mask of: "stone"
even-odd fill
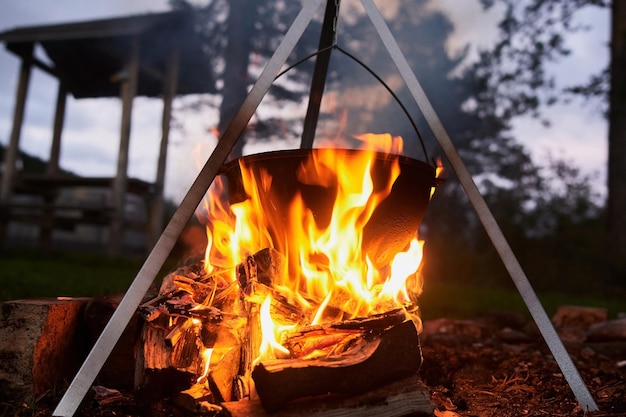
[[[590,326],[596,324],[604,322],[608,319],[608,310],[604,308],[577,306],[560,306],[553,317],[552,321],[560,337],[564,342],[579,343],[584,342],[587,337],[587,332]]]
[[[558,308],[552,319],[554,325],[559,328],[573,327],[586,328],[593,324],[604,322],[608,320],[608,310],[605,308],[566,305]]]
[[[469,320],[452,319],[444,318],[437,319],[429,320],[423,322],[423,330],[421,336],[426,339],[430,337],[447,336],[451,335],[457,337],[465,337],[469,339],[474,339],[479,340],[485,336],[485,328],[475,321]]]
[[[607,342],[626,341],[626,318],[621,318],[591,325],[587,333],[587,341],[592,342]]]

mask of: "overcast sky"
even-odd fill
[[[603,188],[605,171],[607,125],[601,115],[592,108],[576,103],[568,106],[560,106],[549,111],[552,127],[546,128],[536,121],[524,119],[516,122],[514,133],[538,158],[545,157],[548,151],[573,161],[586,172],[599,172],[598,186]],[[80,175],[115,176],[121,107],[117,99],[75,100],[70,98],[68,102],[62,143],[61,166]],[[70,22],[168,10],[167,0],[57,0],[53,2],[38,0],[0,0],[0,31],[27,26]],[[217,116],[211,112],[185,117],[185,132],[173,130],[168,158],[166,195],[177,200],[183,196],[198,171],[190,162],[189,156],[195,147],[203,149],[200,159],[207,158],[216,140],[206,128],[216,124]],[[572,38],[569,45],[573,50],[572,57],[553,67],[564,85],[582,81],[608,63],[609,14],[607,10],[586,13],[583,20],[594,29]],[[46,159],[50,148],[52,122],[57,85],[56,80],[39,70],[34,70],[31,76],[26,113],[20,145],[22,150]],[[129,175],[149,181],[154,180],[160,133],[161,101],[137,98],[133,107]],[[433,7],[444,9],[457,29],[448,46],[452,52],[468,43],[485,45],[495,34],[494,17],[482,13],[477,0],[436,0]],[[19,64],[17,57],[0,48],[0,143],[7,144],[10,133]]]

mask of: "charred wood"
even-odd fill
[[[245,259],[242,263],[237,266],[237,276],[241,287],[246,294],[250,296],[249,287],[250,283],[259,283],[271,287],[275,282],[279,282],[286,272],[285,264],[283,255],[271,248],[266,248]]]
[[[372,340],[364,337],[362,341],[342,355],[308,360],[295,359],[263,361],[255,367],[252,374],[258,395],[263,405],[267,410],[276,411],[292,400],[329,393],[340,394],[357,394],[380,386],[386,383],[415,374],[421,365],[421,354],[417,331],[413,322],[408,320],[384,331]]]
[[[406,320],[406,314],[400,309],[369,317],[319,325],[300,327],[294,331],[283,333],[280,343],[289,350],[292,358],[301,358],[317,352],[317,356],[321,356],[319,352],[327,350],[326,355],[334,355],[343,353],[365,336],[372,338],[374,334],[379,334],[389,327],[399,324]]]
[[[221,404],[224,410],[224,414],[231,417],[328,417],[393,417],[406,416],[421,417],[432,416],[434,412],[434,405],[431,401],[429,391],[416,375],[390,383],[364,393],[350,396],[336,396],[328,395],[317,397],[313,400],[299,401],[288,404],[280,410],[273,412],[268,412],[258,400],[231,402]]]

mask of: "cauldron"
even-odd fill
[[[421,161],[404,156],[375,152],[371,173],[375,192],[382,189],[390,182],[392,162],[395,157],[399,160],[400,172],[393,185],[389,194],[376,208],[364,228],[362,248],[376,267],[388,265],[396,253],[405,249],[415,235],[424,215],[430,199],[431,188],[438,185],[435,168]],[[245,156],[222,165],[220,173],[226,177],[230,203],[242,202],[248,197],[243,186],[240,163],[251,169],[258,182],[261,171],[265,171],[272,176],[271,184],[263,186],[257,183],[262,194],[262,205],[265,215],[271,218],[268,228],[270,233],[274,238],[278,237],[276,230],[272,230],[272,224],[284,225],[287,220],[290,204],[298,192],[301,194],[306,205],[313,213],[316,222],[320,228],[329,223],[337,190],[336,183],[324,186],[307,184],[298,179],[298,170],[304,169],[306,161],[311,157],[313,152],[329,150],[319,148],[276,151]],[[372,152],[352,149],[331,149],[341,153],[341,158],[359,158],[361,152]]]

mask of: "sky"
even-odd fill
[[[604,194],[607,153],[607,123],[597,109],[579,102],[545,110],[552,124],[548,129],[537,121],[526,118],[515,120],[513,134],[539,161],[551,154],[571,161],[585,173],[595,174],[597,187]],[[119,143],[121,107],[118,99],[76,100],[70,97],[67,104],[61,154],[61,167],[85,176],[114,176]],[[167,11],[167,0],[59,0],[52,2],[37,0],[0,0],[0,31],[27,26],[61,23],[163,11]],[[171,134],[165,190],[166,196],[177,202],[182,198],[214,146],[216,139],[208,128],[217,124],[218,116],[214,111],[197,114],[177,114],[185,129],[174,129]],[[606,65],[608,60],[609,12],[605,11],[586,12],[580,22],[589,24],[592,30],[577,35],[568,41],[573,53],[566,61],[552,65],[551,69],[564,86],[583,81]],[[55,79],[39,70],[32,71],[20,146],[22,150],[46,159],[50,148],[57,83]],[[139,97],[134,100],[130,148],[129,176],[154,181],[160,136],[161,101]],[[432,8],[444,11],[456,28],[447,45],[451,54],[468,44],[474,45],[470,51],[469,60],[477,53],[476,45],[487,46],[496,34],[497,11],[484,15],[478,0],[432,0]],[[10,135],[19,65],[19,59],[0,47],[0,142],[6,144]],[[193,97],[175,99],[174,108],[180,108],[183,101]]]

